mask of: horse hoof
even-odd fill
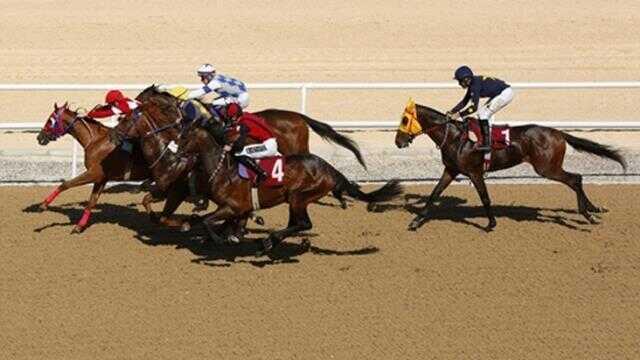
[[[45,211],[48,210],[48,204],[44,203],[42,203],[39,207],[40,212],[41,211]]]
[[[493,231],[496,226],[497,225],[495,220],[491,219],[489,223],[485,229],[488,233],[489,232]]]
[[[609,212],[610,211],[606,208],[602,207],[594,207],[591,211],[591,212],[596,213],[600,213],[600,214]]]
[[[311,246],[310,243],[309,239],[305,238],[304,238],[301,243],[300,246],[303,252],[307,252],[309,251]]]
[[[379,209],[378,208],[377,204],[373,203],[369,203],[367,206],[367,211],[370,212],[375,212]],[[346,208],[345,206],[344,208]]]
[[[75,226],[71,232],[71,234],[79,234],[83,232],[84,228],[79,226]]]
[[[266,223],[265,222],[264,220],[261,216],[257,216],[254,218],[254,222],[259,225],[262,226]]]
[[[347,209],[348,206],[346,202],[345,201],[341,201],[340,203],[340,207],[343,209]]]
[[[231,244],[239,244],[240,242],[240,238],[237,236],[232,234],[227,237],[227,242]]]
[[[414,231],[415,233],[419,227],[419,225],[414,223],[415,222],[413,222],[409,224],[408,229],[410,231]]]

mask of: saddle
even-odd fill
[[[267,178],[259,186],[274,187],[278,187],[283,185],[285,170],[285,158],[281,155],[279,156],[267,157],[256,160],[256,163],[267,173]],[[256,179],[257,181],[257,176],[254,171],[253,171],[242,164],[238,164],[238,173],[240,177],[251,182],[253,187],[257,186]]]
[[[490,127],[491,139],[491,146],[492,150],[500,150],[505,148],[511,145],[510,126],[505,124],[506,125],[493,125]],[[474,118],[466,118],[465,120],[470,131],[475,135],[476,141],[481,143],[483,139],[478,119]],[[468,132],[462,136],[465,136],[468,140],[469,134]]]

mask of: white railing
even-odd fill
[[[306,113],[307,107],[307,99],[311,90],[424,90],[458,89],[459,85],[454,82],[427,82],[385,83],[381,82],[371,83],[328,83],[295,82],[291,83],[259,83],[247,84],[249,89],[260,90],[300,90],[300,113]],[[0,84],[0,91],[97,91],[113,89],[130,90],[143,90],[150,84]],[[548,90],[585,89],[640,89],[640,81],[604,81],[600,82],[520,82],[510,83],[514,89],[529,89],[533,90],[544,89]],[[640,121],[504,121],[514,126],[527,123],[535,122],[558,128],[569,129],[640,129]],[[330,125],[336,128],[369,128],[392,129],[397,127],[398,121],[363,121],[329,121]],[[0,130],[39,130],[43,124],[35,122],[20,122],[18,123],[0,123]],[[72,153],[72,176],[76,175],[77,156],[79,151],[77,142],[74,142]],[[188,84],[184,86],[191,89],[197,88],[201,84]]]

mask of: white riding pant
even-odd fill
[[[277,146],[277,142],[275,138],[271,138],[259,144],[254,144],[245,146],[242,151],[236,154],[236,156],[247,156],[256,159],[266,157],[279,155]]]
[[[509,88],[504,89],[500,94],[484,104],[479,107],[478,111],[478,115],[479,119],[492,121],[494,114],[498,112],[512,101],[514,93],[511,87],[507,87]]]

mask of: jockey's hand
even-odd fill
[[[230,152],[232,149],[233,148],[232,145],[228,144],[225,144],[223,148],[223,151],[226,152]]]
[[[456,114],[451,111],[447,111],[445,115],[448,120],[453,120],[454,118],[454,114]]]

